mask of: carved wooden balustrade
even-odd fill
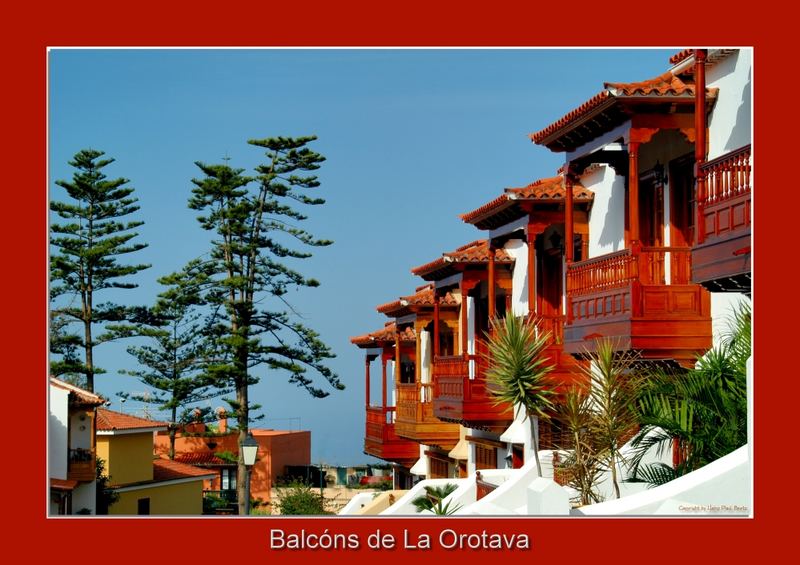
[[[703,164],[700,168],[701,186],[697,204],[698,212],[697,243],[693,249],[693,264],[692,279],[712,290],[741,290],[749,293],[750,280],[751,191],[751,146],[747,145]]]
[[[418,444],[406,439],[398,437],[395,430],[394,415],[395,407],[367,406],[366,414],[365,452],[376,457],[393,461],[405,461],[418,457],[419,451]]]
[[[567,320],[564,339],[566,352],[582,353],[593,337],[608,336],[618,339],[621,347],[644,350],[645,357],[661,358],[662,355],[679,359],[689,358],[710,346],[710,306],[708,293],[699,286],[690,283],[692,249],[682,247],[635,247],[567,265]]]

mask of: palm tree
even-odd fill
[[[457,489],[457,485],[450,483],[440,486],[432,486],[428,485],[424,487],[425,493],[412,500],[412,504],[416,507],[417,512],[430,511],[437,515],[449,515],[456,511],[458,507],[451,508],[449,502],[443,506],[442,501],[453,492]]]
[[[538,453],[539,440],[538,435],[538,418],[547,418],[554,405],[549,398],[554,394],[552,382],[546,377],[554,368],[543,354],[549,343],[550,333],[539,331],[538,324],[534,319],[519,318],[509,315],[504,318],[492,320],[488,346],[486,378],[497,405],[507,403],[525,410],[526,418],[530,420],[533,440],[533,448],[538,474],[542,477],[542,471]]]
[[[641,428],[633,443],[636,449],[632,462],[633,479],[658,485],[695,470],[729,453],[747,443],[747,410],[746,363],[751,354],[751,307],[745,302],[735,310],[729,322],[729,326],[720,343],[697,361],[695,368],[682,373],[664,370],[654,371],[649,375],[646,391],[639,404]],[[660,463],[642,465],[643,456],[652,448],[659,454],[676,444],[678,459],[674,467]]]

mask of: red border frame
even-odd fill
[[[524,559],[609,559],[621,561],[740,562],[748,548],[766,549],[778,535],[778,489],[790,489],[789,437],[780,424],[786,409],[773,400],[777,390],[785,391],[794,371],[779,360],[791,333],[776,324],[772,312],[788,312],[776,284],[792,279],[777,273],[780,227],[776,206],[777,180],[771,162],[777,148],[772,140],[789,138],[791,131],[781,131],[791,97],[782,97],[779,103],[764,103],[787,70],[781,67],[787,52],[768,45],[766,39],[780,33],[773,29],[757,33],[742,20],[749,11],[728,6],[705,15],[691,7],[660,7],[661,16],[647,20],[638,7],[593,4],[583,13],[575,7],[566,14],[558,3],[480,12],[463,4],[448,6],[426,2],[423,9],[367,3],[362,10],[330,4],[314,9],[290,3],[239,7],[174,6],[165,2],[108,7],[90,0],[64,14],[40,5],[33,16],[26,5],[6,17],[19,37],[5,37],[5,108],[12,124],[3,139],[7,168],[13,171],[13,184],[6,185],[4,229],[8,261],[2,282],[7,305],[5,340],[11,361],[6,377],[6,419],[19,443],[6,445],[8,497],[2,510],[20,532],[4,545],[4,554],[69,562],[108,559],[114,563],[201,558],[218,560],[243,559],[285,563],[307,557],[343,562],[371,556],[385,563],[406,562],[409,558],[453,556],[455,550],[407,551],[321,551],[269,551],[269,528],[359,534],[363,539],[377,528],[401,538],[403,528],[435,537],[447,527],[463,531],[526,532],[531,538],[532,550],[512,554]],[[444,519],[153,519],[47,519],[42,487],[47,480],[45,468],[46,422],[40,401],[46,396],[46,215],[47,211],[46,54],[47,46],[214,45],[240,46],[271,45],[346,46],[351,45],[490,46],[557,45],[653,45],[654,39],[681,46],[692,45],[692,38],[705,44],[755,45],[755,172],[759,183],[764,185],[754,203],[756,284],[755,289],[756,410],[755,519]],[[457,556],[467,561],[493,559],[496,551],[465,550]],[[690,30],[693,18],[699,34],[675,33],[675,29]],[[772,476],[767,465],[782,470]],[[33,410],[25,406],[33,398]]]

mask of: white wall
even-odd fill
[[[522,316],[528,314],[528,251],[527,244],[519,239],[512,239],[505,243],[504,249],[514,260],[514,264],[512,274],[512,314],[515,316]]]
[[[432,357],[431,336],[430,332],[424,330],[420,332],[420,352],[419,356],[421,360],[420,367],[420,382],[424,384],[431,382],[431,369]],[[424,396],[428,393],[424,387],[420,390],[422,395],[421,402],[429,402],[433,399]]]
[[[608,166],[602,166],[582,177],[580,181],[584,187],[594,192],[594,200],[589,219],[589,257],[595,257],[624,249],[624,212],[625,208],[624,197],[624,177],[618,176],[613,168]]]
[[[750,303],[750,299],[742,293],[734,293],[710,292],[711,300],[712,334],[713,342],[715,346],[719,344],[722,336],[729,331],[729,322],[735,310],[739,304],[746,303]]]
[[[92,515],[96,514],[96,481],[80,484],[73,490],[72,499],[72,510],[73,514],[77,514],[81,510],[85,508],[89,509]]]
[[[730,151],[751,143],[752,137],[751,124],[752,108],[752,49],[745,48],[708,68],[706,76],[707,87],[719,88],[718,97],[709,121],[709,152],[708,159],[713,159]]]
[[[475,307],[474,298],[468,296],[466,304],[467,308],[467,353],[474,355],[475,353]],[[475,379],[475,360],[469,360],[469,379]]]
[[[68,398],[69,392],[51,385],[49,389],[49,415],[48,438],[48,461],[50,477],[64,480],[67,478],[68,462],[68,439],[67,435],[68,407]]]

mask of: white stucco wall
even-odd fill
[[[608,166],[602,166],[582,177],[580,181],[584,187],[594,192],[594,200],[589,219],[589,258],[594,257],[624,249],[624,216],[625,204],[624,177],[618,176],[613,168]]]
[[[431,382],[431,369],[432,357],[431,336],[430,332],[422,330],[420,334],[420,382],[424,384]],[[422,402],[430,402],[432,399],[426,397],[427,392],[424,387],[421,391],[422,398],[421,399]]]
[[[92,481],[93,482],[79,484],[73,491],[72,496],[72,508],[73,514],[76,514],[83,509],[89,509],[92,515],[96,514],[96,482]]]
[[[706,76],[707,87],[719,88],[718,97],[709,121],[709,159],[713,159],[730,151],[751,143],[752,137],[751,123],[752,109],[752,49],[745,48],[708,68]]]
[[[527,244],[519,239],[512,239],[505,243],[504,249],[514,260],[514,264],[512,274],[512,295],[511,299],[512,313],[515,316],[527,315],[528,311],[528,251]]]
[[[729,323],[737,307],[741,304],[746,303],[750,303],[750,299],[742,293],[732,293],[710,292],[711,300],[712,334],[713,344],[718,345],[723,335],[729,331]]]
[[[380,513],[380,515],[419,516],[423,514],[418,513],[416,508],[412,503],[413,500],[425,493],[425,486],[443,486],[449,483],[454,484],[458,487],[469,481],[474,482],[474,478],[470,479],[466,478],[462,479],[456,479],[448,478],[446,479],[427,479],[419,482],[403,496],[395,502],[392,506]]]
[[[68,439],[67,435],[68,425],[68,391],[50,385],[49,390],[49,414],[48,437],[48,455],[49,477],[63,480],[67,478],[68,452]]]
[[[467,353],[471,355],[475,355],[475,306],[473,297],[467,297]],[[475,360],[469,360],[469,379],[475,379]]]

